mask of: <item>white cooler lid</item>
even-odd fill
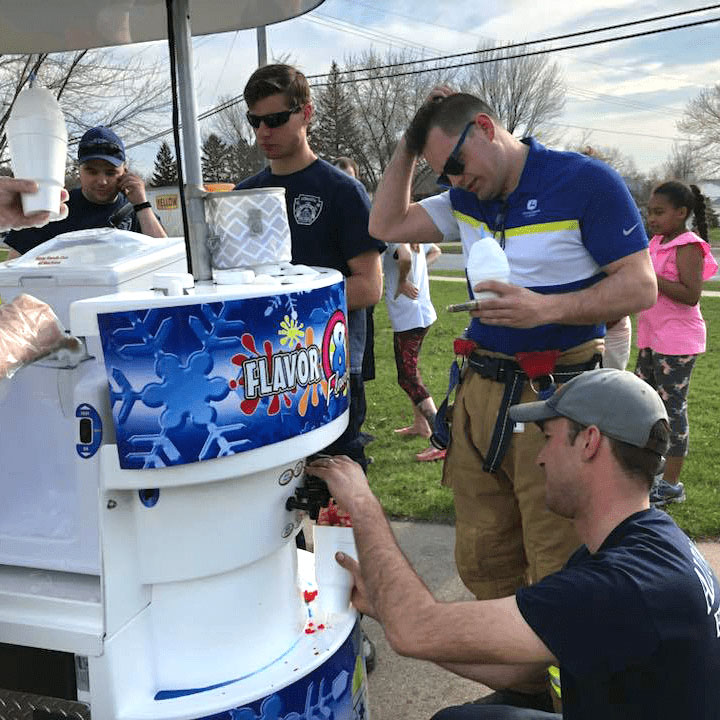
[[[153,238],[142,234],[111,228],[98,228],[70,232],[58,235],[16,259],[0,265],[0,286],[19,286],[23,278],[52,278],[57,285],[113,286],[144,274],[156,271],[187,256],[183,238]]]

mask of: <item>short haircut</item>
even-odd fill
[[[333,164],[334,166],[344,170],[348,168],[352,168],[355,172],[355,176],[358,177],[359,173],[359,167],[357,163],[353,158],[345,156],[341,156],[336,158]]]
[[[267,97],[278,94],[283,94],[287,101],[289,108],[303,106],[311,101],[310,88],[305,75],[293,67],[285,64],[273,64],[260,67],[250,77],[244,89],[243,93],[246,104],[250,108],[257,102]]]
[[[663,456],[651,449],[638,447],[634,445],[606,436],[609,442],[612,454],[622,468],[626,473],[639,479],[650,489],[654,478],[659,471],[662,465]],[[670,443],[670,431],[668,422],[663,419],[657,421],[651,429],[648,443],[656,447],[663,447],[668,448]],[[573,445],[579,433],[588,427],[567,418],[568,424],[568,440]]]
[[[417,155],[422,153],[427,142],[427,136],[432,128],[438,127],[449,135],[460,133],[465,125],[469,122],[479,113],[487,114],[497,122],[497,114],[489,105],[479,98],[473,95],[465,93],[458,93],[450,96],[436,98],[423,104],[413,118],[405,134],[407,147],[410,152]]]

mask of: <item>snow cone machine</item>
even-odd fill
[[[238,206],[231,193],[205,208],[190,150],[187,195],[207,213],[208,222],[189,207],[189,253],[183,238],[156,239],[110,228],[62,234],[18,259],[0,265],[0,301],[6,304],[27,293],[49,304],[80,349],[48,354],[0,383],[0,719],[187,720],[346,720],[367,718],[366,679],[356,612],[326,613],[315,583],[313,554],[295,548],[304,513],[297,508],[305,481],[305,458],[335,440],[347,425],[348,404],[345,282],[338,271],[289,264],[288,241],[275,245],[262,239],[289,232],[275,193],[248,197]],[[12,38],[6,51],[68,49],[92,37],[93,25],[74,27],[78,16],[67,7],[80,4],[100,24],[104,13],[124,15],[122,43],[145,39],[164,1],[64,2],[68,19],[53,27],[31,22],[32,11],[55,3],[0,1]],[[312,9],[319,1],[229,2],[195,0],[204,32],[272,22]],[[184,0],[172,20],[189,31],[189,8]],[[230,24],[207,30],[208,16]],[[63,36],[62,23],[73,22],[73,32]],[[95,44],[111,44],[104,34]]]

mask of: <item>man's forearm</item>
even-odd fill
[[[353,310],[372,306],[378,303],[382,294],[382,275],[379,278],[361,275],[353,275],[345,278],[346,284],[346,293],[348,310]]]
[[[448,663],[442,662],[437,664],[441,667],[457,675],[483,684],[495,690],[527,683],[538,683],[544,681],[547,671],[547,664],[519,664],[513,665],[487,664]]]
[[[140,227],[142,233],[151,237],[160,238],[167,237],[167,234],[155,215],[151,208],[146,208],[137,212],[137,216]]]
[[[417,159],[407,151],[404,137],[399,142],[376,190],[370,214],[369,231],[371,235],[389,242],[411,242],[414,238],[396,238],[392,236],[393,229],[403,221],[411,202],[411,191],[413,174]]]
[[[398,545],[380,504],[374,496],[369,494],[358,501],[358,505],[351,510],[355,538],[364,581],[391,646],[400,654],[408,654],[408,642],[420,630],[415,620],[436,603],[428,589],[409,564]]]
[[[653,272],[633,274],[630,266],[603,279],[594,285],[581,291],[548,296],[552,304],[551,316],[548,322],[571,324],[582,324],[601,323],[610,318],[614,319],[649,308],[657,301],[657,286]]]

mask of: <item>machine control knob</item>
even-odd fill
[[[308,513],[309,517],[313,520],[317,520],[321,508],[329,506],[331,497],[327,484],[322,480],[316,477],[305,474],[305,484],[296,488],[295,493],[287,499],[285,507],[288,511],[297,510],[301,510]]]

